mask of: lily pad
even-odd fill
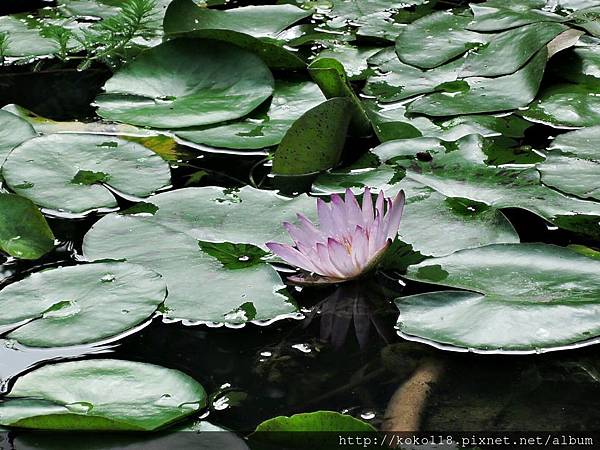
[[[213,187],[181,189],[152,197],[152,203],[158,208],[154,214],[148,213],[122,215],[110,214],[96,223],[84,238],[84,255],[88,260],[123,259],[149,267],[163,275],[170,293],[165,303],[165,317],[170,320],[184,320],[190,323],[208,322],[238,324],[253,320],[260,321],[271,320],[297,312],[297,307],[284,292],[285,287],[276,271],[265,262],[257,261],[232,270],[217,257],[203,251],[199,242],[225,242],[255,245],[266,250],[265,243],[272,240],[282,242],[288,239],[281,223],[294,220],[298,211],[314,217],[314,200],[306,196],[290,199],[268,192],[247,187],[234,192]],[[252,254],[238,256],[241,262],[252,259]]]
[[[339,162],[345,142],[349,123],[352,117],[355,105],[350,99],[343,97],[335,97],[309,110],[296,120],[284,137],[275,154],[273,162],[273,173],[280,175],[295,175],[313,173],[333,167]]]
[[[249,116],[241,121],[210,127],[176,131],[176,135],[183,139],[198,144],[203,144],[216,147],[239,149],[261,149],[279,144],[283,137],[294,121],[307,111],[323,102],[325,98],[316,84],[311,82],[296,82],[276,81],[275,88],[268,110],[256,110]]]
[[[341,63],[344,68],[349,80],[352,81],[365,80],[370,73],[370,70],[367,61],[370,57],[381,51],[381,47],[357,47],[349,45],[334,45],[322,51],[316,56],[315,60],[322,58],[330,58],[335,59]]]
[[[272,5],[246,6],[223,10],[218,10],[200,7],[193,0],[174,0],[169,6],[163,23],[165,34],[178,33],[202,29],[212,29],[231,30],[244,33],[256,37],[267,37],[274,38],[280,33],[293,24],[311,15],[311,11],[304,10],[293,5]]]
[[[597,87],[572,84],[558,84],[551,86],[542,92],[540,96],[526,110],[521,113],[523,117],[530,121],[543,123],[558,128],[566,128],[596,126],[600,121],[600,96]]]
[[[0,293],[0,306],[4,312],[0,321],[0,326],[15,329],[6,336],[30,347],[54,347],[96,342],[119,334],[132,328],[150,317],[166,297],[166,284],[157,273],[137,265],[125,263],[97,263],[57,268],[35,273],[24,279],[5,287]]]
[[[597,177],[600,172],[600,155],[598,151],[600,144],[600,127],[596,126],[575,131],[558,136],[548,150],[545,161],[537,166],[542,176],[542,182],[546,185],[554,187],[565,193],[572,194],[582,198],[600,200],[600,184]]]
[[[484,151],[485,141],[480,136],[470,135],[450,144],[432,140],[429,150],[418,154],[410,148],[411,142],[407,140],[392,153],[389,143],[382,161],[392,162],[403,169],[407,177],[429,186],[448,197],[464,198],[498,208],[520,208],[530,211],[563,228],[600,238],[600,203],[583,200],[563,194],[542,184],[538,170],[530,164],[516,164],[495,166],[487,163],[488,156]]]
[[[374,66],[376,73],[368,78],[364,90],[366,94],[374,96],[381,102],[394,102],[421,94],[430,93],[442,88],[445,83],[455,82],[459,74],[462,66],[462,60],[457,60],[436,68],[425,71],[399,61],[392,48],[383,50],[370,58],[368,63]]]
[[[545,9],[547,4],[546,0],[513,0],[509,1],[501,0],[489,0],[483,3],[469,5],[474,15],[472,22],[467,25],[467,29],[479,31],[498,31],[539,22],[559,22],[566,21],[566,18]]]
[[[461,81],[456,90],[448,90],[444,92],[437,92],[416,100],[408,106],[408,111],[412,113],[420,113],[432,116],[445,116],[511,110],[528,105],[535,98],[542,79],[548,54],[546,48],[542,48],[528,63],[516,72],[512,74],[494,78],[473,77]]]
[[[454,198],[447,198],[430,188],[408,178],[403,179],[392,166],[382,166],[378,168],[360,169],[346,173],[340,172],[323,175],[318,178],[312,188],[319,192],[342,192],[348,187],[355,188],[357,195],[367,185],[375,190],[384,190],[386,195],[392,197],[402,188],[406,194],[406,204],[398,236],[404,242],[411,245],[413,250],[423,255],[434,256],[446,255],[465,248],[471,248],[494,243],[512,243],[519,242],[519,237],[507,218],[498,210],[466,199]],[[417,151],[414,145],[410,146]]]
[[[58,45],[51,39],[41,36],[39,28],[29,23],[25,17],[9,16],[4,16],[0,18],[0,33],[5,33],[8,37],[8,43],[6,51],[3,56],[8,57],[23,57],[46,56],[55,53],[58,49]]]
[[[600,46],[596,45],[573,48],[571,51],[565,53],[557,62],[555,67],[555,71],[558,76],[572,83],[585,84],[596,87],[600,86]]]
[[[10,152],[17,146],[27,140],[37,136],[36,132],[33,128],[27,121],[22,119],[7,111],[0,110],[0,167]]]
[[[39,206],[55,211],[77,214],[86,213],[93,210],[117,207],[117,203],[111,189],[125,196],[146,197],[170,184],[170,170],[168,164],[161,157],[139,144],[110,136],[78,134],[52,134],[28,140],[12,152],[3,167],[3,175],[9,188],[20,195],[30,199]]]
[[[530,25],[508,30],[498,34],[486,45],[472,51],[466,57],[460,74],[461,78],[475,76],[492,77],[510,74],[518,70],[537,52],[561,33],[569,29],[564,25],[557,23],[536,23]]]
[[[274,82],[270,71],[258,56],[233,45],[217,41],[181,38],[166,42],[144,52],[133,61],[127,64],[107,81],[104,87],[106,93],[99,96],[96,100],[99,115],[104,118],[136,125],[160,128],[180,128],[211,124],[239,118],[251,112],[272,94]]]
[[[37,259],[54,248],[54,236],[45,219],[36,206],[29,200],[13,194],[0,193],[0,249],[12,256],[23,259]]]
[[[462,251],[440,258],[434,258],[408,268],[407,279],[474,291],[445,291],[421,294],[397,299],[396,304],[400,310],[398,328],[403,334],[442,344],[487,351],[502,351],[535,352],[559,349],[583,343],[600,335],[600,327],[598,323],[600,283],[597,274],[600,269],[600,261],[585,257],[568,249],[544,244],[500,244]]]
[[[20,377],[0,406],[0,424],[5,426],[46,430],[116,430],[151,431],[195,413],[207,404],[206,393],[200,384],[182,372],[150,364],[110,359],[91,360],[60,363],[43,367]]]
[[[421,18],[410,24],[401,32],[396,41],[396,53],[403,63],[425,69],[435,68],[465,53],[469,50],[487,43],[490,37],[484,34],[466,30],[465,28],[472,19],[471,15],[457,14],[447,11],[439,11]]]

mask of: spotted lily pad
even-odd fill
[[[274,82],[270,71],[259,57],[234,45],[211,40],[182,38],[166,42],[144,52],[133,61],[127,64],[108,80],[104,87],[105,92],[96,99],[99,115],[107,119],[136,125],[160,128],[180,128],[218,123],[243,117],[257,107],[273,93]]]
[[[12,256],[23,259],[35,259],[39,258],[54,248],[54,236],[45,219],[36,206],[29,200],[13,194],[0,193],[0,249]]]
[[[65,213],[82,214],[94,210],[117,207],[117,202],[111,190],[116,190],[121,196],[146,197],[170,184],[170,170],[168,165],[160,156],[139,144],[111,136],[76,134],[52,134],[28,140],[12,152],[3,167],[3,175],[9,188],[20,195],[30,199],[41,207]]]
[[[462,251],[440,258],[430,259],[409,268],[406,275],[409,279],[472,291],[445,291],[420,294],[396,299],[396,304],[400,311],[398,329],[405,335],[444,345],[488,351],[509,351],[530,352],[554,350],[581,344],[600,335],[600,327],[597,319],[600,312],[600,284],[597,274],[600,269],[600,261],[580,255],[568,249],[544,244],[500,244]]]
[[[267,110],[259,109],[246,118],[240,121],[209,127],[177,131],[176,135],[190,142],[217,147],[240,149],[261,149],[279,144],[281,140],[294,121],[308,110],[323,102],[325,98],[315,83],[309,82],[300,82],[296,83],[281,81],[277,81],[271,102]]]
[[[206,322],[238,324],[253,320],[260,321],[270,320],[297,312],[297,308],[284,291],[285,287],[276,271],[265,262],[253,260],[253,264],[244,264],[239,268],[231,268],[229,260],[223,261],[212,251],[203,251],[200,242],[225,242],[254,245],[266,250],[265,243],[271,240],[282,242],[288,239],[281,223],[286,220],[293,221],[298,211],[314,216],[314,200],[306,196],[288,199],[272,193],[247,187],[233,192],[213,187],[181,189],[153,196],[152,203],[158,208],[154,214],[146,213],[124,215],[110,214],[96,223],[84,238],[84,255],[89,261],[110,258],[123,259],[149,267],[163,275],[170,293],[165,303],[165,317],[171,320],[184,320],[191,323]],[[254,258],[255,250],[248,254],[239,254],[242,263]]]
[[[166,286],[160,275],[139,265],[123,263],[97,263],[57,268],[35,273],[22,280],[7,286],[0,293],[0,306],[4,312],[0,321],[0,327],[7,329],[15,328],[6,336],[28,346],[37,347],[66,346],[94,342],[117,335],[130,329],[152,316],[166,296]]]
[[[189,376],[179,371],[145,363],[106,359],[68,362],[42,367],[19,378],[0,406],[0,424],[5,426],[45,430],[111,430],[152,431],[195,413],[207,404],[207,396],[202,386]]]

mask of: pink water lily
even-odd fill
[[[266,244],[269,249],[288,263],[309,273],[298,276],[288,277],[291,281],[305,284],[320,283],[337,283],[357,278],[374,268],[397,234],[405,202],[405,194],[401,190],[392,202],[381,190],[374,203],[369,188],[365,188],[361,207],[351,190],[347,188],[344,201],[338,194],[333,194],[329,204],[318,197],[317,204],[319,228],[302,214],[298,214],[299,224],[295,225],[284,221],[283,225],[294,241],[294,246],[272,242]]]

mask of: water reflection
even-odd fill
[[[341,285],[330,295],[316,305],[307,315],[305,322],[306,327],[318,320],[320,324],[319,336],[322,341],[330,343],[335,349],[341,348],[349,337],[351,329],[361,349],[366,348],[372,335],[376,334],[387,344],[396,340],[394,329],[394,324],[397,313],[389,301],[399,294],[387,290],[380,285],[371,280],[367,281],[360,280]]]

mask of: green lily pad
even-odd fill
[[[403,334],[442,344],[486,351],[504,351],[535,352],[560,349],[572,345],[579,345],[600,335],[600,327],[598,323],[600,283],[597,274],[600,269],[600,261],[585,257],[568,249],[544,244],[500,244],[462,251],[440,258],[430,259],[407,269],[407,279],[474,291],[446,291],[421,294],[397,299],[396,304],[400,311],[398,328]]]
[[[483,3],[470,5],[474,17],[471,23],[467,25],[467,29],[478,31],[498,31],[539,22],[561,22],[567,19],[550,11],[545,10],[547,4],[546,0],[513,0],[509,1],[501,0],[489,0]]]
[[[86,235],[83,244],[85,257],[89,260],[122,259],[149,267],[163,275],[170,293],[165,303],[165,317],[169,320],[183,320],[187,323],[206,322],[240,324],[249,321],[264,321],[282,317],[297,312],[297,307],[284,292],[285,287],[276,271],[267,263],[254,260],[255,252],[238,256],[241,262],[252,260],[253,264],[244,264],[242,268],[229,269],[230,261],[224,261],[211,250],[203,251],[199,242],[225,242],[256,245],[264,250],[267,241],[287,242],[289,238],[281,225],[283,221],[294,221],[296,212],[303,212],[314,218],[315,201],[305,195],[290,199],[279,196],[272,192],[262,191],[247,187],[233,192],[213,187],[181,189],[156,195],[151,202],[158,208],[154,214],[148,213],[122,215],[110,214],[98,221]]]
[[[438,11],[415,21],[407,26],[398,37],[396,41],[396,53],[403,63],[425,69],[435,68],[465,53],[469,50],[480,46],[488,42],[489,36],[484,34],[466,30],[465,28],[472,19],[470,15],[455,14],[449,11]]]
[[[380,102],[394,102],[421,94],[433,92],[441,88],[444,84],[456,81],[462,66],[462,60],[457,60],[436,68],[425,71],[399,61],[392,48],[383,50],[370,58],[369,63],[375,67],[375,74],[368,77],[364,92],[368,95],[376,96]]]
[[[402,188],[406,193],[406,203],[398,235],[403,242],[411,245],[413,250],[423,255],[434,256],[446,255],[465,248],[471,248],[494,243],[512,243],[519,242],[519,237],[507,218],[497,209],[464,199],[447,197],[422,184],[408,178],[402,179],[392,166],[382,166],[377,168],[363,169],[347,172],[336,172],[319,176],[313,186],[314,191],[330,193],[342,192],[348,187],[353,188],[358,195],[367,185],[377,191],[382,189],[388,197],[393,197]],[[418,151],[413,143],[410,147]]]
[[[595,45],[591,46],[585,46],[573,48],[570,52],[565,52],[561,58],[556,62],[555,69],[555,73],[560,77],[572,83],[580,84],[584,84],[597,87],[600,86],[600,46]]]
[[[547,49],[543,48],[524,66],[513,74],[492,78],[475,77],[462,80],[457,89],[444,92],[437,92],[416,100],[408,106],[408,111],[412,113],[420,113],[432,116],[445,116],[511,110],[528,105],[535,98],[542,79],[548,54]]]
[[[0,321],[0,326],[7,327],[15,324],[15,329],[6,336],[30,347],[54,347],[96,342],[119,334],[133,328],[150,317],[166,297],[166,286],[159,274],[138,265],[123,263],[97,263],[57,268],[35,273],[24,279],[5,287],[0,293],[0,306],[4,312]]]
[[[344,68],[348,78],[351,81],[365,80],[371,71],[369,68],[367,61],[370,57],[381,51],[381,47],[357,47],[346,44],[347,45],[334,45],[321,51],[314,60],[321,58],[331,58],[340,62]]]
[[[179,371],[144,363],[106,359],[97,359],[49,365],[33,371],[19,378],[0,406],[0,424],[5,426],[46,430],[120,430],[151,431],[197,412],[207,404],[207,396],[202,386],[192,378]]]
[[[106,93],[99,96],[96,100],[99,115],[104,118],[136,125],[160,128],[179,128],[211,124],[239,118],[251,112],[272,94],[274,82],[269,70],[259,57],[236,46],[217,41],[181,38],[166,42],[144,52],[133,61],[127,64],[107,81],[104,87]]]
[[[65,213],[80,214],[94,210],[117,207],[117,203],[111,188],[125,196],[146,197],[170,184],[170,170],[168,164],[161,157],[139,144],[110,136],[77,134],[54,134],[31,139],[22,144],[10,154],[3,167],[3,174],[8,187],[19,195],[28,198],[41,207]]]
[[[178,130],[175,134],[181,138],[194,143],[218,147],[238,149],[261,149],[279,144],[283,137],[295,120],[307,111],[323,102],[325,98],[316,84],[311,82],[296,82],[276,81],[275,88],[268,110],[264,111],[261,107],[243,120],[226,124],[196,129]]]
[[[569,29],[564,24],[551,23],[536,23],[513,29],[497,34],[488,44],[472,51],[466,57],[460,74],[461,78],[474,76],[491,77],[512,74],[522,67],[532,56],[561,33]]]
[[[333,411],[319,411],[315,412],[298,414],[291,416],[280,416],[265,421],[258,425],[255,432],[353,432],[363,432],[376,431],[372,425],[348,415],[341,414]]]
[[[54,236],[44,217],[30,200],[13,194],[0,193],[0,249],[12,256],[22,259],[37,259],[54,248]]]
[[[163,23],[165,34],[178,33],[202,29],[212,29],[231,30],[244,33],[256,37],[269,37],[274,38],[285,29],[302,19],[311,15],[311,11],[304,10],[293,5],[272,5],[246,6],[223,10],[218,10],[200,7],[191,0],[174,0],[169,6]]]
[[[526,110],[521,113],[523,117],[530,121],[542,123],[559,128],[586,127],[597,125],[600,121],[600,95],[597,88],[592,86],[569,84],[559,84],[551,86],[542,92],[538,98]]]
[[[600,200],[600,186],[598,182],[598,176],[600,169],[600,157],[598,150],[600,143],[600,127],[596,126],[575,131],[558,136],[549,149],[545,161],[537,166],[542,176],[542,182],[546,185],[554,187],[565,193],[572,194],[582,198]]]
[[[487,163],[489,157],[484,151],[485,141],[479,135],[465,136],[455,143],[445,143],[431,139],[429,150],[420,152],[421,156],[426,155],[424,160],[411,147],[411,140],[397,141],[402,143],[393,154],[388,142],[385,156],[376,150],[383,162],[389,161],[404,169],[407,177],[426,185],[449,197],[464,198],[498,208],[519,208],[527,210],[563,228],[600,238],[600,203],[583,200],[563,194],[542,184],[538,170],[530,164],[516,164],[494,166]]]
[[[0,110],[0,167],[11,151],[20,144],[27,140],[37,136],[36,132],[33,128],[27,121],[22,119],[7,111]]]
[[[355,106],[351,99],[343,97],[337,97],[326,101],[303,114],[290,128],[282,140],[275,154],[273,161],[273,173],[280,175],[296,175],[316,172],[333,167],[339,162],[345,142],[348,128]]]
[[[8,37],[8,46],[3,56],[8,57],[30,57],[51,55],[58,50],[58,45],[51,39],[44,37],[40,34],[40,29],[28,22],[25,17],[13,16],[4,16],[0,18],[0,33],[5,33]]]

